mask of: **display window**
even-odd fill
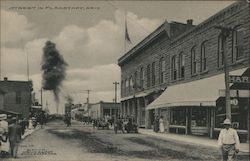
[[[206,108],[202,107],[194,107],[196,108],[192,108],[192,115],[191,126],[199,126],[206,127],[207,123],[207,112]]]
[[[186,124],[186,109],[182,107],[177,107],[171,110],[171,125],[181,125],[185,126]]]

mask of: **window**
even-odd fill
[[[145,74],[144,69],[145,68],[141,67],[140,74],[140,88],[143,89],[144,87],[144,80]]]
[[[133,79],[132,75],[129,79],[129,91],[132,91],[133,87]]]
[[[206,41],[202,43],[201,48],[201,67],[200,65],[201,71],[206,71],[207,69],[207,59],[206,54],[207,46],[206,48],[207,41]]]
[[[121,92],[124,92],[124,81],[122,79],[121,86]]]
[[[197,57],[196,50],[196,46],[194,46],[191,50],[191,75],[198,73],[197,72]]]
[[[191,126],[199,126],[206,127],[207,125],[207,111],[208,110],[204,109],[204,107],[196,107],[192,108],[192,113],[191,122]]]
[[[218,61],[217,65],[218,67],[222,67],[224,65],[223,50],[223,45],[225,45],[221,43],[223,42],[222,38],[222,35],[220,34],[218,38],[218,58],[217,56]]]
[[[244,50],[243,52],[244,37],[244,33],[242,29],[239,28],[242,26],[238,26],[235,30],[234,32],[233,30],[233,37],[232,41],[233,41],[232,45],[233,43],[232,50],[233,48],[232,53],[232,62],[234,62],[242,58],[243,58]]]
[[[147,87],[150,87],[150,65],[148,65],[147,68]]]
[[[176,80],[177,78],[177,65],[176,62],[177,64],[176,57],[177,56],[173,56],[172,59],[172,80]]]
[[[128,80],[126,78],[125,83],[125,90],[127,90],[129,86]]]
[[[21,93],[22,92],[18,91],[16,93],[16,104],[21,104]]]
[[[137,70],[134,74],[134,83],[133,87],[136,91],[138,87],[137,80]]]
[[[184,78],[185,72],[185,57],[182,51],[179,55],[179,76],[180,78]]]
[[[152,85],[155,85],[155,78],[156,80],[155,76],[156,78],[155,73],[155,62],[153,62],[152,65]]]
[[[159,62],[159,83],[163,83],[165,79],[165,61],[163,57],[162,57]]]
[[[186,125],[186,110],[185,108],[181,108],[177,107],[170,111],[171,116],[170,119],[171,117],[170,121],[171,125],[182,125],[182,126]]]

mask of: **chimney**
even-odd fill
[[[193,19],[188,19],[187,21],[187,25],[190,26],[194,25],[193,24]]]
[[[6,77],[4,77],[4,81],[8,81],[8,78]]]

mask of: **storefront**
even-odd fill
[[[215,137],[216,133],[213,131],[219,130],[221,124],[225,118],[225,107],[219,100],[225,100],[225,98],[221,98],[220,91],[225,88],[224,81],[224,74],[220,74],[215,76],[186,83],[179,84],[168,87],[163,93],[160,97],[147,106],[146,110],[153,110],[160,109],[161,113],[165,110],[164,118],[165,122],[169,122],[169,125],[165,126],[167,131],[174,133],[184,134],[199,135],[206,136]],[[239,107],[235,106],[232,106],[232,112],[233,117],[234,125],[240,128],[238,132],[246,133],[245,129],[249,126],[246,118],[249,118],[249,109],[247,109],[249,100],[245,100],[239,99]],[[247,68],[236,70],[230,73],[236,75],[241,75]],[[168,114],[165,114],[167,110]],[[242,92],[239,94],[242,95]]]

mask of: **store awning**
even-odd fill
[[[224,74],[221,74],[207,78],[202,79],[186,83],[179,84],[177,85],[169,86],[159,97],[146,107],[147,110],[161,108],[173,107],[182,106],[216,106],[216,99],[219,98],[219,90],[224,89],[225,89],[224,78]],[[242,75],[247,68],[242,68],[244,69],[241,69],[230,72],[230,75]]]

